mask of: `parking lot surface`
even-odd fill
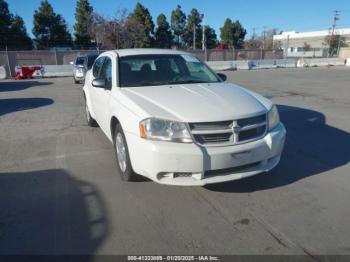
[[[310,69],[288,69],[226,72],[229,81],[239,84],[266,96],[278,104],[282,120],[288,131],[286,146],[280,165],[271,172],[242,180],[203,187],[180,187],[159,185],[150,181],[126,183],[119,180],[112,146],[99,128],[89,128],[85,122],[80,85],[73,85],[73,78],[64,78],[0,82],[0,254],[305,254],[311,257],[318,254],[350,254],[350,91],[349,82],[350,70],[346,68],[314,68]]]

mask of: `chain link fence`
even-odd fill
[[[78,55],[99,53],[95,50],[31,50],[29,51],[0,51],[0,66],[5,66],[8,72],[8,75],[14,75],[14,69],[16,65],[68,65],[70,62],[75,60]],[[241,50],[227,49],[220,50],[216,49],[210,50],[183,50],[195,54],[201,61],[228,61],[251,60],[262,60],[281,59],[289,57],[297,58],[298,57],[315,57],[317,51],[323,52],[321,58],[326,52],[323,50],[309,50],[308,53],[302,51],[302,56],[296,52],[288,52],[288,57],[282,49],[266,50],[261,49],[251,50],[239,49]]]

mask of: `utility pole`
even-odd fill
[[[199,17],[202,24],[202,50],[204,51],[206,48],[206,44],[205,31],[204,18],[204,14],[201,14],[200,17]]]
[[[194,22],[193,25],[193,50],[196,50],[196,26]]]
[[[10,78],[12,78],[12,74],[11,69],[9,57],[8,53],[8,49],[7,44],[5,48],[6,48],[6,54],[8,67]]]
[[[204,51],[206,47],[205,42],[206,42],[205,35],[205,26],[203,23],[202,28],[202,50]]]
[[[285,51],[285,58],[288,58],[288,54],[289,44],[290,36],[288,33],[287,38],[287,39]]]
[[[339,10],[334,10],[334,13],[332,27],[332,35],[334,35],[336,27],[336,25],[337,21],[341,18],[339,18],[340,12]]]
[[[263,49],[265,49],[265,45],[266,35],[266,28],[268,27],[264,26],[263,27]]]
[[[258,28],[254,27],[252,29],[252,35],[251,39],[254,40],[255,40],[256,35],[256,31],[257,29]]]
[[[340,35],[339,37],[335,34],[335,30],[336,28],[337,22],[340,18],[339,19],[340,13],[340,11],[338,10],[334,10],[333,20],[332,24],[332,28],[331,35],[329,41],[329,50],[328,54],[331,55],[333,55],[333,49],[335,48],[331,48],[331,44],[332,45],[334,40],[336,36],[338,42],[337,44],[339,49],[340,41]]]

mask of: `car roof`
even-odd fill
[[[114,52],[116,52],[119,57],[137,55],[150,55],[154,54],[161,55],[159,54],[170,55],[193,55],[193,54],[182,51],[169,49],[162,49],[144,48],[136,48],[132,49],[124,49],[114,50]]]

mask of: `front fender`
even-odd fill
[[[96,118],[96,114],[95,116],[94,110],[92,105],[92,101],[91,88],[89,85],[89,84],[91,81],[91,70],[86,73],[85,82],[83,88],[83,94],[89,109],[90,114],[95,120]]]
[[[139,135],[139,122],[141,121],[141,117],[134,112],[123,104],[119,99],[112,96],[111,99],[109,109],[110,121],[112,121],[113,117],[115,117],[123,128],[124,133],[134,134],[135,135]]]

